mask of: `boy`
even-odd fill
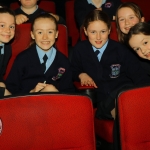
[[[38,7],[37,2],[39,0],[32,0],[28,1],[24,0],[19,0],[21,4],[21,7],[15,10],[16,16],[16,24],[29,23],[31,23],[37,15],[45,12],[47,12]],[[58,22],[58,24],[65,24],[65,20],[61,17],[55,14],[50,13],[51,15],[55,17],[55,18]]]
[[[13,11],[7,8],[0,8],[0,97],[12,94],[5,88],[5,84],[3,82],[3,76],[5,72],[7,64],[11,55],[11,46],[8,44],[7,43],[14,37],[15,31],[15,15]]]

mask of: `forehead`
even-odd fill
[[[29,0],[20,0],[20,2],[26,2],[27,1],[28,3]],[[30,0],[31,3],[32,2],[37,2],[39,0]]]
[[[118,18],[120,16],[131,15],[131,14],[135,15],[135,13],[131,8],[127,7],[122,7],[124,8],[120,8],[118,11]]]
[[[0,13],[0,22],[8,23],[11,24],[15,23],[15,19],[14,16],[8,13]]]
[[[35,20],[34,24],[33,28],[34,26],[34,29],[43,28],[49,28],[56,29],[56,25],[54,21],[49,18],[39,18]]]
[[[87,28],[90,29],[100,29],[98,30],[103,29],[104,29],[108,28],[106,23],[104,21],[98,20],[96,21],[90,22]]]

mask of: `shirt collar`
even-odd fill
[[[90,4],[94,5],[92,1],[93,0],[87,0],[88,4]],[[107,0],[102,0],[102,6],[106,1]],[[101,6],[100,5],[100,7],[101,7]]]
[[[108,44],[109,39],[108,41],[107,39],[107,42],[102,46],[104,47],[98,48],[97,48],[93,46],[92,45],[94,52],[97,50],[99,50],[102,55],[105,50]]]
[[[0,46],[2,46],[2,48],[0,52],[0,54],[4,54],[4,44],[2,43],[1,42]]]
[[[55,48],[53,47],[51,47],[48,51],[44,51],[39,47],[36,45],[37,52],[41,63],[43,63],[43,56],[46,54],[48,58],[48,61],[51,57],[51,55],[52,55]]]

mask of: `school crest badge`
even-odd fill
[[[120,73],[120,69],[121,65],[119,64],[113,64],[110,66],[111,70],[110,78],[117,78],[118,77]]]
[[[51,79],[54,81],[55,81],[61,78],[61,77],[65,72],[65,68],[60,67],[59,69],[58,67],[58,74]]]

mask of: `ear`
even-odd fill
[[[56,31],[55,39],[56,38],[58,38],[59,32],[60,31]]]
[[[144,22],[145,20],[145,18],[143,16],[141,19],[141,22]]]
[[[87,37],[87,31],[84,26],[83,30],[84,28],[84,32]]]
[[[33,32],[32,31],[30,32],[32,39],[35,39]]]
[[[111,31],[111,27],[108,31],[109,35]]]

